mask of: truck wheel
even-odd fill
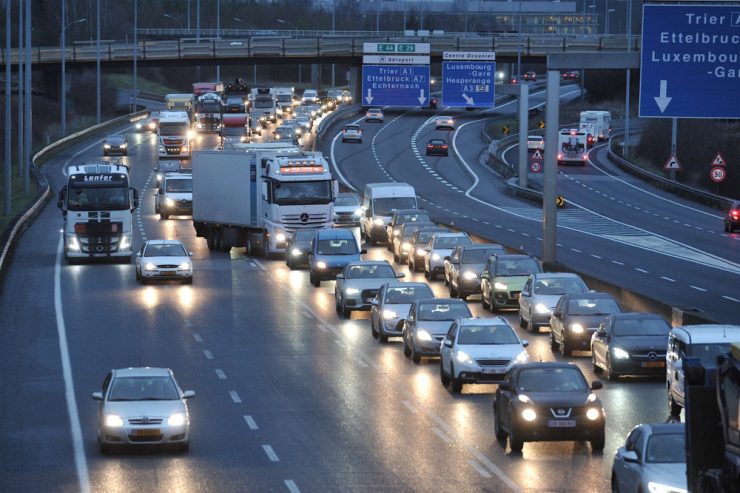
[[[599,453],[603,451],[605,444],[605,435],[603,429],[594,439],[590,441],[591,447],[593,453]]]
[[[452,364],[450,367],[450,390],[452,393],[459,394],[462,390],[463,385],[462,381],[455,377],[454,367]]]
[[[207,242],[207,246],[210,251],[211,249],[211,251],[215,249],[213,241],[213,237],[214,231],[208,228],[205,232],[205,237]]]
[[[341,314],[343,318],[351,318],[351,316],[352,310],[347,307],[343,301],[341,308]]]

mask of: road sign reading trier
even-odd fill
[[[419,106],[424,107],[429,105],[430,69],[428,65],[362,65],[362,92],[361,97],[363,106],[379,105],[384,106]]]
[[[643,19],[639,113],[641,117],[686,118],[740,118],[740,98],[737,91],[740,86],[740,5],[703,5],[697,4],[663,5],[650,4],[643,6]]]

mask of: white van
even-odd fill
[[[588,153],[587,144],[587,133],[575,129],[561,130],[558,135],[558,150],[557,161],[558,165],[569,164],[575,164],[585,166],[587,162]]]
[[[372,245],[383,242],[387,240],[386,226],[392,216],[394,211],[402,209],[417,209],[418,207],[415,190],[411,185],[404,183],[368,183],[365,188],[362,208],[363,212],[361,220],[361,232]]]
[[[579,130],[585,132],[590,138],[587,146],[591,147],[596,141],[604,141],[608,139],[610,134],[611,116],[609,111],[582,111],[580,114]]]
[[[316,104],[318,101],[318,94],[316,90],[310,89],[306,89],[303,93],[301,100],[301,105],[305,105]]]
[[[699,358],[704,366],[717,366],[716,356],[728,353],[731,343],[740,342],[740,325],[705,324],[672,328],[669,334],[668,347],[666,357],[668,399],[670,415],[677,416],[685,405],[685,389],[684,358]]]

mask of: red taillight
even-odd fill
[[[427,148],[433,148],[434,146],[433,144],[429,144],[428,143]]]
[[[740,211],[732,211],[731,214],[734,219],[736,219],[740,218]]]
[[[449,147],[447,145],[443,145],[441,146],[443,149],[447,149]]]

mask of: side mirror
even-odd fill
[[[367,254],[367,250],[366,249],[362,249],[361,251],[360,249],[360,254]]]
[[[562,317],[562,312],[560,311],[554,311],[553,313],[553,317],[558,318],[558,319]]]
[[[370,209],[366,209],[368,210],[365,210],[365,216],[366,218],[370,218],[372,217],[372,213]]]
[[[444,347],[452,348],[453,344],[453,341],[449,339],[445,338],[442,343]]]
[[[193,252],[188,252],[188,256],[192,257],[193,256]]]
[[[599,328],[596,333],[597,337],[606,337],[607,334],[605,329],[601,328]]]
[[[498,386],[498,389],[504,391],[511,391],[511,384],[508,382],[503,381],[505,382],[500,382]]]
[[[602,382],[597,380],[598,381],[593,381],[591,384],[591,389],[594,390],[598,390],[603,388],[603,384]]]
[[[141,257],[141,253],[140,251],[136,253],[136,257]]]
[[[451,261],[451,257],[449,256],[445,256],[444,259],[444,261],[450,262]]]
[[[103,399],[103,393],[101,392],[93,392],[92,395],[92,399],[95,400],[102,401]]]
[[[378,300],[374,299],[373,298],[370,302],[371,305],[374,306],[378,306]]]
[[[400,272],[402,273],[396,273],[396,278],[405,278],[405,273]]]
[[[336,277],[337,280],[344,279],[345,277],[344,275],[340,273],[341,274],[337,274]]]
[[[523,347],[527,347],[529,344],[529,343],[528,339],[522,339],[522,343]]]
[[[188,390],[183,392],[182,397],[183,399],[187,399],[194,398],[195,396],[195,392],[191,390]]]
[[[636,452],[631,450],[630,451],[626,451],[622,456],[622,457],[625,462],[632,463],[638,463],[639,459]]]
[[[484,279],[488,279],[490,278],[488,273],[489,272],[485,271],[481,274],[481,278]]]

